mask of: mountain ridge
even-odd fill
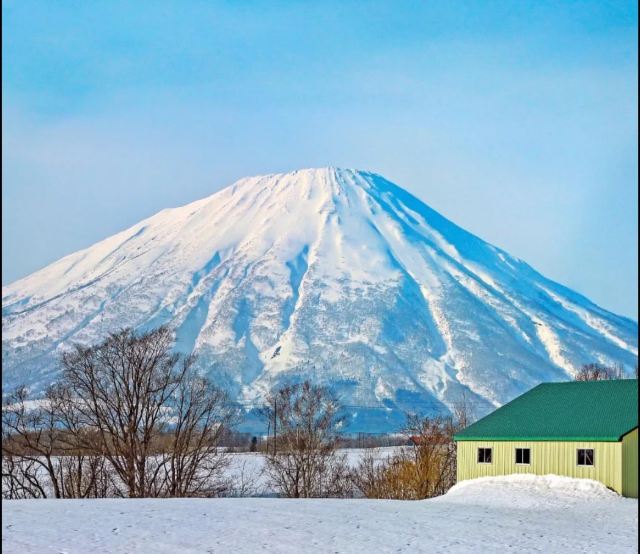
[[[236,399],[246,403],[258,403],[270,386],[288,379],[306,377],[334,386],[348,403],[388,408],[390,416],[422,403],[446,412],[462,397],[470,398],[485,412],[543,380],[568,380],[583,362],[637,364],[637,323],[599,307],[583,296],[542,276],[529,265],[458,226],[400,187],[372,172],[335,168],[312,168],[299,171],[244,178],[212,195],[177,208],[166,209],[3,288],[3,390],[23,380],[37,391],[56,378],[55,357],[72,342],[91,343],[111,330],[125,325],[143,329],[166,323],[175,329],[178,350],[198,353],[202,369],[224,385]]]

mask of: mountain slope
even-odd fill
[[[24,381],[39,391],[56,376],[55,357],[72,342],[92,343],[122,325],[146,329],[166,322],[176,329],[177,349],[198,352],[200,365],[247,405],[257,402],[272,384],[301,374],[332,385],[349,405],[369,407],[355,410],[364,428],[373,428],[391,415],[382,406],[398,410],[420,407],[437,410],[450,408],[464,397],[482,411],[501,404],[541,381],[567,379],[580,364],[591,361],[622,362],[631,367],[637,363],[637,323],[603,310],[582,296],[540,275],[525,263],[456,226],[405,191],[377,175],[365,172],[327,168],[243,179],[212,196],[178,208],[164,210],[122,232],[67,257],[3,289],[3,389]]]

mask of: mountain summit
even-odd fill
[[[374,173],[325,167],[243,179],[209,197],[175,209],[167,209],[91,247],[68,256],[27,277],[3,287],[3,391],[23,381],[39,391],[56,378],[56,357],[73,342],[90,344],[119,327],[148,328],[167,323],[175,329],[178,350],[198,353],[199,366],[248,406],[257,404],[271,385],[303,376],[332,386],[352,412],[361,429],[374,429],[406,410],[447,411],[464,397],[482,412],[507,401],[541,381],[568,380],[581,364],[591,362],[637,364],[637,323],[604,310],[582,296],[540,275],[529,265],[460,228],[399,187]]]

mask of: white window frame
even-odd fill
[[[477,451],[477,455],[476,459],[478,464],[487,465],[491,465],[493,462],[493,448],[491,447],[478,447]],[[487,449],[490,453],[491,462],[481,462],[480,459],[480,452],[481,450],[486,451]]]
[[[527,466],[531,465],[531,448],[529,447],[515,447],[514,453],[514,457],[515,465],[523,465]],[[529,462],[518,462],[517,459],[517,451],[519,450],[523,450],[521,451],[527,450],[529,453]]]
[[[577,448],[576,451],[576,466],[579,467],[595,467],[595,449],[593,448]],[[579,452],[582,451],[589,451],[589,449],[592,453],[592,464],[580,464],[579,461]]]

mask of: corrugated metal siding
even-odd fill
[[[622,493],[622,442],[584,442],[482,441],[459,441],[457,445],[457,481],[487,476],[506,475],[520,473],[530,473],[539,475],[554,474],[572,477],[593,479],[601,482],[617,492]],[[577,448],[593,448],[595,452],[595,466],[577,466]],[[531,448],[531,465],[520,465],[515,463],[515,448]],[[492,448],[492,464],[477,464],[477,448]],[[637,452],[637,434],[636,436],[636,454]]]
[[[622,447],[622,454],[623,464],[622,468],[623,480],[623,488],[622,486],[623,495],[632,498],[638,498],[638,430],[637,428],[623,438]]]

